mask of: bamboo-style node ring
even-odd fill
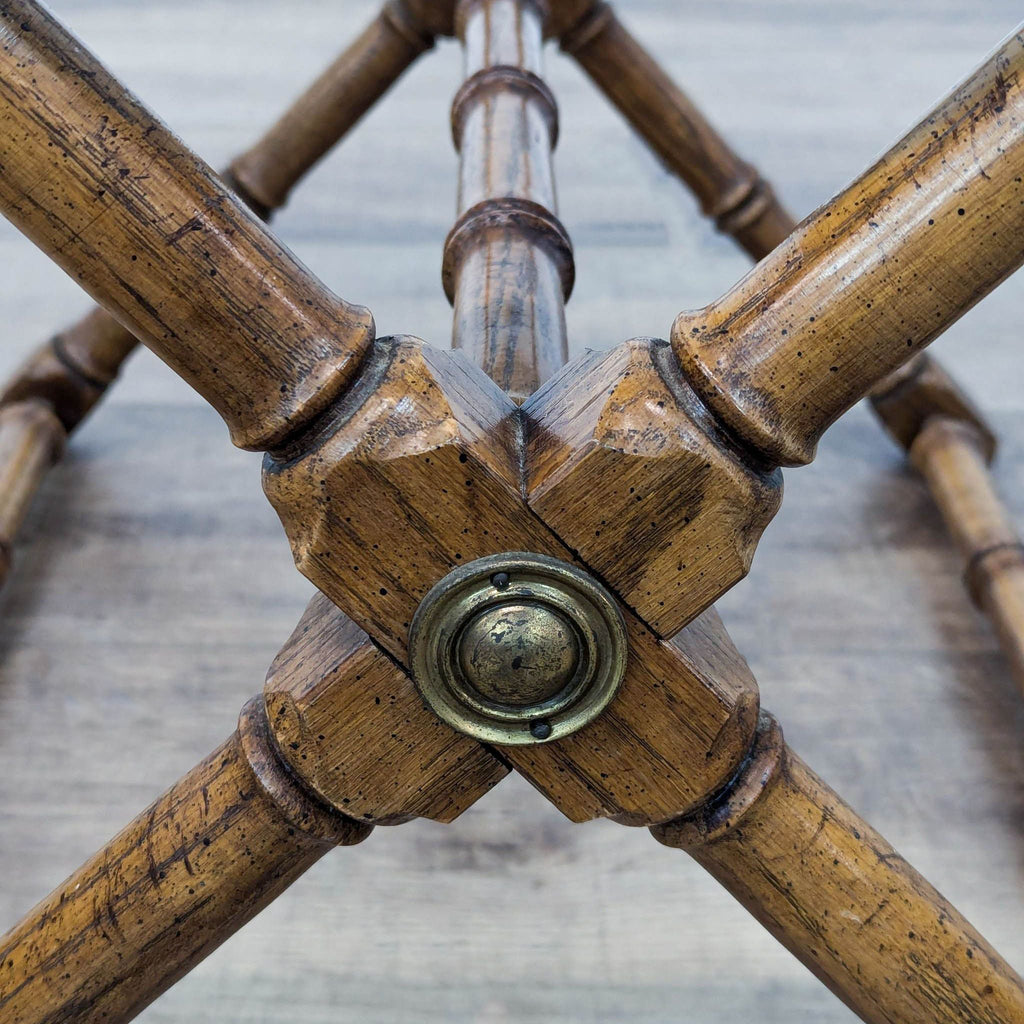
[[[410,665],[421,695],[436,714],[455,729],[486,742],[515,745],[543,742],[572,734],[599,715],[613,697],[624,676],[627,646],[625,625],[617,604],[601,584],[577,568],[554,558],[531,553],[511,552],[478,559],[454,570],[436,584],[421,602],[413,621],[410,642]]]

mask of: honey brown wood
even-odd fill
[[[4,969],[0,976],[0,1015],[11,1024],[74,1021],[78,1024],[127,1022],[276,897],[333,846],[357,843],[370,834],[370,826],[354,821],[311,798],[278,759],[271,745],[261,702],[253,701],[244,708],[237,732],[157,800],[0,940]]]
[[[420,52],[432,45],[433,32],[398,0],[392,0],[357,40],[305,91],[274,126],[250,150],[234,161],[222,177],[264,221],[285,201],[293,186],[345,134]],[[96,308],[76,323],[54,336],[36,350],[0,393],[0,407],[29,399],[49,402],[69,435],[99,401],[139,342],[132,333],[102,308]],[[36,472],[17,484],[22,504],[27,506],[33,490],[41,484],[45,474]],[[12,544],[17,523],[12,519],[6,524],[3,580],[10,565]],[[44,464],[52,444],[37,434],[39,448],[31,465]],[[0,473],[13,473],[25,462],[21,447],[16,449],[20,463],[0,467]]]
[[[732,585],[746,575],[762,532],[777,510],[782,496],[782,473],[753,459],[724,432],[680,375],[667,343],[637,338],[609,352],[589,353],[575,361],[523,406],[526,443],[526,492],[530,507],[591,566],[612,583],[624,601],[662,637],[670,637]]]
[[[14,1],[0,11],[5,44],[0,53],[0,205],[9,218],[136,336],[181,374],[225,419],[238,446],[263,448],[286,437],[346,387],[374,335],[369,311],[341,301],[309,274],[263,227],[213,173],[137,103],[62,27],[33,3]],[[48,111],[44,122],[33,115],[40,105]]]
[[[395,824],[419,816],[450,823],[508,774],[508,767],[474,740],[455,732],[427,711],[416,688],[405,672],[324,596],[316,596],[269,671],[263,697],[268,721],[280,757],[314,794],[349,816],[372,824]]]
[[[398,79],[417,57],[433,46],[435,30],[415,4],[388,0],[377,16],[283,116],[254,146],[230,163],[228,179],[256,211],[264,215],[284,205],[292,188]]]
[[[445,289],[454,306],[453,347],[462,349],[517,402],[521,402],[566,361],[568,351],[563,301],[571,292],[574,276],[572,248],[567,233],[555,215],[555,192],[551,152],[557,137],[557,105],[542,77],[542,15],[535,5],[514,0],[469,0],[459,5],[458,28],[463,44],[466,77],[452,104],[452,124],[455,143],[460,155],[458,218],[446,241],[443,271]]]
[[[986,462],[990,462],[995,454],[997,442],[991,427],[971,400],[941,366],[927,353],[922,353],[885,379],[870,397],[871,406],[887,431],[905,450],[909,450],[925,425],[932,417],[947,418],[963,422],[972,430],[981,446]]]
[[[569,23],[561,29],[561,48],[577,60],[583,69],[672,172],[678,175],[694,193],[704,213],[714,219],[718,229],[730,235],[753,257],[759,260],[789,235],[795,223],[780,205],[771,188],[753,167],[738,157],[683,92],[672,81],[621,23],[612,8],[601,0],[560,4]]]
[[[403,665],[407,665],[409,628],[417,607],[430,588],[454,566],[503,551],[531,551],[573,562],[573,554],[527,508],[520,489],[519,425],[515,404],[463,356],[435,350],[412,338],[379,341],[365,376],[319,433],[264,461],[264,489],[283,521],[299,569]],[[626,678],[605,715],[565,740],[524,748],[502,747],[501,755],[574,821],[607,816],[639,826],[674,817],[729,779],[745,753],[756,721],[756,689],[747,669],[713,618],[693,622],[693,645],[660,641],[643,622],[627,612],[630,652]]]
[[[672,344],[693,386],[739,437],[773,462],[786,465],[810,462],[819,436],[835,418],[990,291],[1024,260],[1024,185],[1020,182],[1024,151],[1019,125],[1024,108],[1019,81],[1024,45],[1015,34],[855,183],[804,221],[792,236],[724,297],[701,311],[680,314],[672,330]]]
[[[367,822],[396,823],[418,814],[449,822],[514,766],[571,819],[658,825],[661,840],[688,848],[865,1019],[1016,1020],[1024,1007],[1022,982],[948,905],[790,755],[769,719],[759,720],[757,686],[709,603],[746,571],[755,541],[779,502],[777,463],[812,453],[817,432],[1020,263],[1019,163],[1017,72],[1023,41],[1012,40],[935,114],[703,316],[714,327],[676,325],[672,338],[685,378],[667,344],[641,340],[559,374],[521,408],[463,355],[434,352],[408,337],[373,342],[369,315],[334,298],[273,242],[216,181],[47,16],[25,1],[0,10],[9,44],[0,57],[0,163],[0,206],[92,289],[223,412],[238,443],[268,448],[263,483],[288,532],[297,564],[322,591],[271,672],[263,699],[247,705],[238,734],[45,903],[8,938],[13,987],[4,997],[25,1022],[67,1018],[126,1020],[303,870],[328,843],[361,839]],[[493,751],[478,747],[428,715],[406,677],[410,623],[426,592],[454,567],[486,554],[519,550],[549,555],[597,572],[622,599],[629,649],[624,682],[602,715],[566,739]],[[537,78],[542,10],[522,0],[475,0],[456,13],[471,73],[453,109],[465,180],[482,190],[449,239],[447,266],[480,282],[471,254],[507,228],[516,246],[489,264],[498,297],[486,325],[509,330],[503,351],[535,372],[521,386],[525,395],[544,372],[537,345],[520,346],[518,335],[564,342],[536,312],[512,307],[523,271],[559,232],[549,206],[497,186],[518,174],[549,172],[554,109]],[[724,223],[753,247],[766,244],[764,226],[753,186],[724,211]],[[352,65],[371,93],[374,45],[391,46],[394,26],[375,25]],[[598,7],[570,39],[582,51],[611,24]],[[456,297],[456,335],[504,383],[489,352],[461,323]],[[451,12],[408,1],[424,32],[438,31]],[[557,290],[543,292],[545,316],[559,315],[568,280],[563,261]],[[215,821],[244,819],[246,834],[207,835],[211,810]],[[789,351],[802,303],[811,303],[802,349]],[[570,4],[554,7],[548,31],[564,36]],[[954,221],[929,242],[923,216],[953,217]],[[971,266],[938,264],[954,248]],[[510,123],[526,136],[501,149]],[[944,958],[921,957],[919,934]],[[213,874],[194,884],[200,855]],[[944,288],[934,298],[915,273]],[[553,370],[565,345],[547,350]]]
[[[992,620],[1018,682],[1024,690],[1024,552],[1019,533],[1000,500],[987,467],[990,450],[987,437],[968,421],[935,415],[926,421],[910,446],[910,459],[926,479],[957,547],[965,561],[965,582],[974,601]]]
[[[133,336],[102,309],[94,309],[79,321],[57,334],[34,352],[0,393],[0,406],[30,399],[48,403],[68,434],[82,421],[116,377],[122,364],[138,343]]]
[[[6,577],[11,565],[13,540],[24,519],[39,483],[50,466],[59,458],[63,449],[64,429],[49,406],[37,400],[26,400],[0,406],[0,584]]]
[[[690,818],[651,830],[663,844],[686,850],[751,912],[771,933],[868,1024],[903,1022],[1009,1022],[1024,1019],[1024,982],[959,913],[882,838],[788,748],[775,721],[764,716],[755,749],[739,780],[721,797]]]
[[[560,7],[562,47],[576,58],[661,159],[693,192],[704,210],[756,260],[765,257],[796,228],[796,223],[783,209],[759,174],[739,157],[621,24],[607,3],[561,3]],[[871,397],[872,406],[889,433],[907,450],[931,416],[949,417],[968,423],[976,443],[964,446],[961,458],[974,465],[979,443],[990,461],[997,443],[991,429],[967,396],[930,355],[921,353],[884,379]],[[595,426],[595,411],[588,417],[586,436],[602,443],[591,448],[582,447],[578,435],[564,442],[541,422],[535,435],[532,468],[538,482],[533,501],[551,519],[586,517],[590,502],[577,493],[558,505],[558,483],[547,464],[560,455],[559,470],[572,456],[573,447],[593,461],[601,455],[615,461],[628,458],[621,439],[638,425],[622,415],[623,405],[616,401],[613,412],[604,409],[601,426]],[[1021,651],[1024,646],[1024,605],[1015,564],[999,571],[998,593],[988,599],[999,634],[1017,677],[1023,680]],[[930,459],[926,477],[970,563],[973,548],[963,540],[977,526],[962,479],[951,460]],[[642,557],[624,597],[635,605],[648,590],[648,577],[667,579],[675,562],[675,592],[720,585],[717,578],[673,556],[674,539],[650,563]],[[579,550],[596,566],[607,572],[609,562],[628,561],[638,537],[630,517],[612,513],[606,501],[590,542]],[[719,558],[739,564],[729,570],[746,575],[760,530],[753,524]],[[987,503],[989,517],[998,517],[1004,534],[1015,536],[985,471],[976,467],[977,501]],[[690,474],[673,473],[655,489],[643,473],[640,494],[657,493],[663,506],[673,482],[689,486]],[[1016,563],[1012,544],[1001,548],[1001,562]],[[621,483],[614,493],[635,495],[637,487]],[[575,421],[569,416],[555,427],[564,435]],[[665,625],[664,611],[651,617],[656,629]],[[608,478],[624,481],[629,474],[608,473]],[[640,416],[650,436],[650,417]],[[949,493],[961,494],[960,501],[949,502]],[[665,408],[665,399],[655,397],[659,409]],[[659,596],[658,608],[672,604]],[[586,371],[578,366],[576,384]],[[746,495],[746,508],[756,504]],[[635,399],[631,408],[644,409]]]

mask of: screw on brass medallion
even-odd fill
[[[627,644],[625,625],[617,603],[603,586],[579,568],[550,557],[532,553],[512,552],[481,558],[458,568],[439,581],[423,599],[413,620],[410,641],[410,662],[414,680],[429,707],[451,727],[485,742],[508,745],[534,744],[554,740],[576,731],[599,715],[614,695],[624,675]]]

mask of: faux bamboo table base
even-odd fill
[[[932,364],[881,383],[1022,261],[1017,72],[1024,44],[1013,38],[860,180],[795,230],[753,175],[691,183],[715,217],[756,255],[783,243],[723,300],[677,319],[669,345],[641,339],[567,367],[562,302],[573,286],[571,243],[555,215],[550,163],[558,112],[540,73],[542,23],[598,78],[633,47],[605,6],[480,0],[459,6],[391,4],[357,48],[392,76],[438,32],[456,31],[465,45],[467,77],[453,104],[453,131],[461,154],[460,215],[446,245],[443,280],[456,309],[454,341],[508,391],[505,395],[471,364],[404,338],[375,340],[368,311],[338,300],[288,255],[220,184],[33,4],[10,5],[0,82],[0,200],[8,216],[216,406],[240,445],[266,451],[263,486],[288,530],[298,565],[338,607],[319,596],[271,670],[263,698],[246,705],[238,732],[6,936],[0,1003],[15,1020],[127,1020],[332,846],[365,839],[369,825],[423,816],[449,822],[515,768],[574,821],[598,817],[652,826],[660,841],[689,851],[865,1020],[1019,1020],[1024,1014],[1021,982],[958,914],[788,751],[776,723],[758,709],[756,686],[709,605],[746,573],[758,536],[780,501],[780,466],[807,462],[828,423],[868,391],[937,489],[973,556],[998,547],[978,591],[1012,638],[1012,605],[998,585],[1015,571],[1013,534],[970,509],[949,481],[978,470],[949,446],[965,433],[983,456],[987,431]],[[10,405],[52,446],[74,417],[62,416],[53,387],[70,362],[62,346],[42,358]],[[301,152],[277,130],[231,169],[242,195],[263,215],[285,194],[248,177]],[[678,95],[637,82],[616,98],[648,132]],[[939,411],[904,437],[891,402],[929,382]],[[330,140],[281,173],[292,182]],[[99,898],[117,924],[116,940],[93,911]],[[335,137],[359,114],[358,103],[326,133]],[[342,76],[365,66],[343,58]]]

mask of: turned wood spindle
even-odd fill
[[[65,437],[64,428],[47,404],[38,400],[25,400],[0,406],[0,584],[6,577],[11,567],[13,539],[25,518],[30,503],[41,481],[52,464],[60,457]]]
[[[571,291],[574,274],[572,248],[567,233],[555,215],[555,191],[551,152],[557,137],[557,106],[542,77],[543,16],[539,7],[529,0],[466,0],[457,9],[457,28],[464,47],[466,78],[452,104],[452,130],[460,158],[458,218],[446,241],[443,266],[444,288],[454,306],[453,347],[465,350],[518,404],[565,362],[568,353],[563,303]]]
[[[325,408],[352,379],[374,336],[370,312],[338,299],[281,246],[214,174],[131,96],[51,16],[29,0],[16,0],[0,10],[0,25],[6,41],[0,55],[0,207],[9,219],[219,411],[238,445],[260,450],[284,439]],[[34,115],[40,103],[48,110],[45,122]]]
[[[916,460],[969,566],[968,587],[977,604],[990,615],[1017,678],[1024,688],[1024,576],[1017,534],[1000,503],[986,466],[995,448],[995,439],[987,424],[944,370],[926,352],[920,354],[883,381],[871,403],[886,428],[908,451],[929,417],[941,417],[918,447]],[[694,193],[703,209],[755,259],[761,259],[782,243],[797,226],[756,170],[741,159],[618,20],[611,8],[599,0],[588,4],[561,29],[562,48],[573,56],[662,160]],[[956,430],[947,417],[959,420],[962,428]]]
[[[703,212],[714,220],[719,230],[732,236],[753,258],[760,259],[786,238],[796,224],[780,205],[771,188],[751,165],[739,158],[690,100],[625,28],[609,5],[599,0],[583,4],[583,10],[561,31],[561,48],[571,55],[671,171],[681,178],[695,195]]]
[[[776,721],[764,714],[756,743],[742,773],[725,793],[692,816],[651,829],[663,844],[687,851],[751,912],[755,918],[868,1024],[903,1022],[1012,1024],[1024,1019],[1024,982],[967,921],[870,826],[788,749]]]
[[[686,374],[703,399],[744,442],[773,464],[794,465],[811,461],[820,435],[839,415],[932,340],[1024,261],[1024,104],[1020,75],[1024,65],[1024,41],[1013,36],[859,179],[801,223],[796,231],[721,299],[702,310],[680,314],[673,327],[672,344]]]
[[[969,422],[935,415],[926,422],[911,444],[909,451],[911,460],[926,480],[956,545],[966,562],[965,583],[974,601],[992,620],[1019,685],[1024,689],[1024,547],[1019,534],[997,494],[987,467],[988,450],[984,436]]]
[[[417,57],[434,45],[434,33],[403,0],[388,0],[377,16],[253,147],[231,162],[228,174],[231,182],[256,211],[263,215],[284,205],[294,184],[385,94]]]
[[[372,827],[350,819],[312,797],[280,760],[268,730],[262,701],[256,698],[244,707],[237,732],[152,804],[1,939],[0,1016],[7,1024],[48,1024],[62,1020],[82,1024],[121,1024],[133,1017],[266,906],[333,846],[359,843]]]
[[[371,24],[305,92],[253,147],[234,161],[222,177],[264,221],[285,202],[293,186],[344,135],[417,57],[433,44],[434,32],[399,0],[390,0]],[[0,394],[0,407],[30,399],[49,403],[69,435],[102,397],[138,343],[133,334],[106,311],[98,307],[35,350]],[[38,432],[21,435],[37,439],[38,447],[29,477],[18,481],[21,505],[26,506],[45,475],[34,467],[45,466],[52,443]],[[0,583],[9,567],[14,534],[26,509],[21,508],[19,517],[9,516],[0,526],[0,540],[6,558]],[[8,465],[0,461],[0,474],[10,474],[27,465],[22,448],[1,443],[0,460],[8,450],[18,462]],[[18,417],[6,416],[7,432]]]

